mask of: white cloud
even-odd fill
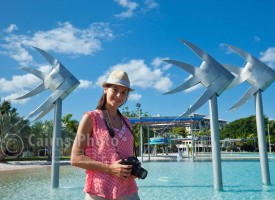
[[[15,99],[21,96],[21,95],[14,93],[11,94],[7,96],[3,97],[3,101],[4,100],[11,102],[11,104],[24,104],[30,100],[30,98],[29,98],[18,100]],[[28,91],[23,92],[25,93]]]
[[[9,36],[4,38],[4,40],[8,43],[1,45],[0,45],[4,50],[3,49],[4,54],[9,56],[18,62],[23,66],[28,66],[33,60],[32,56],[30,55],[26,49],[22,47],[22,41],[25,41],[27,37],[26,36],[18,35],[11,35]]]
[[[169,63],[164,62],[163,60],[166,60],[170,58],[164,57],[166,58],[157,57],[152,61],[151,65],[155,67],[156,68],[162,68],[164,70],[168,70],[172,65]]]
[[[133,101],[139,101],[142,97],[143,96],[137,93],[133,93],[131,92],[128,98],[128,100]]]
[[[127,63],[123,63],[112,66],[106,73],[98,78],[97,83],[97,84],[101,84],[104,81],[106,81],[110,73],[114,70],[122,70],[127,72],[129,76],[129,78],[131,82],[131,87],[136,88],[134,87],[139,87],[144,89],[149,88],[153,88],[161,92],[164,92],[170,89],[172,85],[172,81],[168,77],[164,75],[162,69],[155,68],[151,67],[151,68],[147,66],[144,62],[145,61],[141,59],[137,60],[136,59],[132,60]]]
[[[101,43],[99,39],[100,37],[109,38],[113,37],[112,33],[107,24],[101,23],[92,24],[88,29],[81,30],[74,27],[68,22],[65,23],[61,24],[60,23],[60,27],[55,29],[43,32],[39,32],[35,33],[31,40],[32,41],[25,42],[26,45],[35,45],[45,50],[52,50],[60,53],[71,54],[89,55],[101,49]]]
[[[27,74],[25,75],[20,76],[18,75],[14,75],[11,80],[8,80],[4,78],[0,78],[0,93],[2,93],[1,97],[2,96],[4,100],[8,100],[12,102],[14,104],[23,104],[27,102],[28,100],[29,99],[18,100],[14,100],[17,98],[28,92],[30,88],[31,88],[39,84],[41,81],[36,77],[31,74]],[[10,94],[5,96],[4,94],[6,94],[8,93]]]
[[[21,75],[23,76],[16,75],[12,76],[12,80],[8,80],[4,78],[0,78],[0,92],[4,93],[11,92],[22,93],[22,91],[25,91],[25,88],[30,88],[34,86],[35,85],[40,84],[38,83],[42,81],[38,79],[38,78],[31,74]]]
[[[83,89],[91,88],[92,84],[92,82],[87,80],[79,80],[80,81],[80,85],[77,87]]]
[[[275,47],[271,47],[269,48],[264,52],[259,53],[261,54],[261,56],[260,60],[267,63],[271,68],[275,69]]]
[[[147,10],[154,9],[159,7],[159,4],[154,0],[144,0],[145,9]]]
[[[41,80],[32,74],[28,73],[29,74],[20,75],[16,75],[12,76],[11,80],[8,80],[4,78],[0,78],[0,93],[6,93],[10,92],[14,93],[21,94],[27,90],[32,88],[42,82]],[[51,69],[51,66],[47,65],[45,66],[41,66],[38,70],[43,72],[45,73],[49,73]]]
[[[17,28],[16,24],[10,24],[7,28],[3,30],[4,32],[8,33],[12,33],[14,31],[18,30],[18,26]]]
[[[36,46],[44,50],[50,50],[64,54],[79,55],[90,55],[101,49],[101,44],[102,40],[109,40],[115,38],[112,32],[108,23],[93,23],[86,29],[80,29],[73,27],[73,25],[68,22],[58,24],[58,27],[50,30],[36,32],[32,35],[21,35],[11,34],[12,30],[16,30],[17,26],[11,26],[5,30],[8,34],[2,34],[3,38],[2,39],[5,43],[0,44],[0,54],[9,56],[18,62],[22,66],[27,66],[31,64],[37,65],[28,51],[28,46]],[[5,78],[0,78],[0,93],[3,99],[11,100],[16,98],[31,90],[41,82],[38,78],[31,74],[26,74],[24,75],[15,75],[9,81]],[[87,88],[92,86],[92,82],[82,79],[79,88]],[[39,70],[47,73],[53,68],[47,64],[46,66],[40,66]],[[23,103],[27,101],[26,99],[18,101],[14,101],[14,103]],[[4,95],[8,93],[8,97]]]
[[[2,39],[7,43],[0,46],[5,50],[7,54],[22,65],[25,66],[33,60],[31,55],[28,52],[26,48],[28,46],[35,46],[47,51],[47,50],[51,50],[55,52],[66,54],[77,55],[91,55],[98,51],[102,49],[101,44],[101,40],[107,40],[115,38],[112,31],[107,23],[94,23],[90,25],[87,29],[81,29],[75,28],[71,23],[67,22],[65,23],[59,23],[57,28],[45,31],[41,31],[35,32],[32,36],[11,34],[7,35]]]
[[[126,11],[123,12],[119,14],[116,14],[115,16],[122,19],[132,17],[134,14],[134,12],[139,5],[137,3],[129,1],[130,0],[113,0],[117,3],[124,8],[126,8]]]
[[[184,92],[189,93],[202,88],[206,88],[201,84],[196,84],[198,85],[195,85],[185,90],[184,91]]]
[[[116,17],[122,19],[129,18],[135,15],[135,11],[136,12],[138,7],[140,7],[140,9],[139,11],[143,12],[141,13],[145,13],[148,11],[159,7],[159,4],[154,0],[145,0],[143,1],[143,5],[141,8],[139,4],[133,1],[127,0],[114,0],[114,2],[118,4],[122,7],[126,9],[126,11],[120,13],[115,15]]]
[[[39,67],[38,70],[40,71],[48,74],[53,68],[52,66],[48,65],[43,65]]]
[[[172,84],[171,80],[167,77],[159,77],[158,81],[157,79],[154,85],[154,88],[158,90],[159,91],[165,92],[169,90],[168,89],[172,86]]]

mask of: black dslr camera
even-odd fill
[[[125,160],[123,160],[121,164],[126,165],[132,165],[132,168],[131,175],[133,175],[139,178],[144,179],[146,178],[148,171],[141,167],[141,163],[139,161],[136,157],[132,156],[133,157],[129,157]]]

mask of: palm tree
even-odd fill
[[[65,152],[65,151],[70,150],[72,146],[77,130],[79,123],[77,120],[73,119],[72,118],[73,115],[70,113],[66,115],[62,118],[62,130],[61,135],[63,143],[61,144],[62,146],[62,152],[64,156]]]
[[[74,116],[70,113],[66,115],[62,118],[62,127],[66,127],[66,129],[70,132],[75,134],[77,132],[78,124],[79,124],[77,120],[72,119],[72,116]]]
[[[53,135],[53,130],[54,124],[53,120],[45,120],[42,127],[41,139],[43,142],[40,146],[40,150],[41,148],[46,149],[45,151],[49,150],[48,151],[48,156],[51,156],[52,141]],[[46,156],[46,151],[45,154]]]
[[[0,153],[0,163],[1,161],[5,161],[5,157],[10,153],[18,155],[23,151],[24,147],[24,142],[22,138],[25,134],[28,128],[28,120],[26,120],[19,116],[19,115],[16,111],[16,109],[11,107],[11,105],[9,101],[4,101],[4,102],[0,104],[0,146],[1,144]]]
[[[33,153],[40,155],[42,149],[44,152],[45,155],[47,153],[45,149],[51,145],[50,143],[50,139],[52,135],[52,127],[53,127],[51,122],[46,120],[45,122],[39,121],[35,122],[31,127],[31,129],[29,137],[29,148],[31,148]]]
[[[16,112],[16,109],[11,107],[11,103],[8,101],[4,100],[2,104],[0,104],[0,114],[3,115],[6,113],[11,112]]]

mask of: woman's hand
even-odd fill
[[[132,165],[125,165],[121,164],[122,162],[122,160],[119,160],[117,161],[110,166],[110,174],[112,174],[116,176],[120,177],[124,179],[128,178],[131,174],[132,169]]]

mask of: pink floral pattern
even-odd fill
[[[107,129],[103,116],[102,111],[99,110],[89,111],[93,125],[93,133],[91,133],[87,147],[85,151],[86,156],[90,157],[90,158],[103,163],[111,164],[120,159],[120,156],[116,152],[115,145],[117,145],[117,148],[121,155],[123,159],[133,155],[133,137],[131,133],[123,122],[123,126],[121,130],[114,128],[115,136],[114,138],[111,138]],[[115,176],[108,174],[90,170],[86,170],[86,181],[84,191],[90,194],[100,196],[106,198],[116,199],[133,193],[137,193],[138,188],[135,181],[133,176],[128,177],[130,178],[125,179]],[[130,124],[129,119],[124,118],[127,122],[129,126]]]

